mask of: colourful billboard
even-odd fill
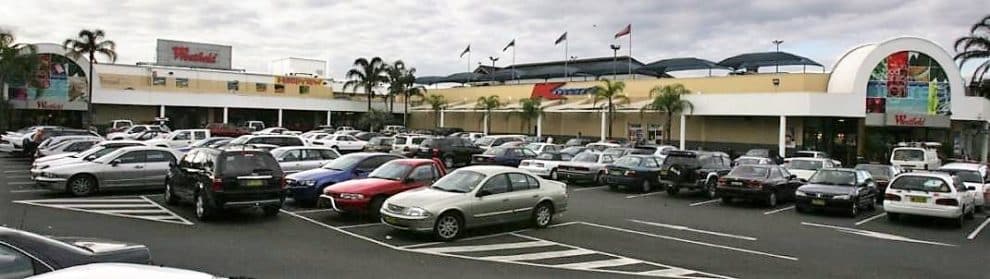
[[[39,54],[39,61],[37,70],[30,77],[32,82],[26,82],[22,80],[11,80],[7,91],[9,102],[14,108],[27,109],[62,110],[87,110],[88,88],[88,80],[82,68],[72,60],[62,55],[50,54]]]
[[[875,113],[935,115],[949,115],[950,101],[950,93],[947,76],[941,66],[926,54],[910,51],[904,51],[891,54],[876,65],[871,74],[867,89],[866,113]]]

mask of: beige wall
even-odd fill
[[[134,121],[136,123],[145,123],[153,121],[158,115],[159,107],[153,106],[114,105],[95,105],[95,119],[94,123],[102,124],[111,123],[109,121],[121,119]]]

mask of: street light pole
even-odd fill
[[[779,52],[779,46],[785,41],[781,40],[775,40],[771,42],[775,45],[775,49],[778,54]],[[775,73],[779,73],[779,64],[776,64],[775,62]]]
[[[495,64],[499,59],[499,57],[497,57],[489,56],[490,61],[491,59],[492,65],[492,73],[494,73],[495,69]]]
[[[617,62],[617,52],[621,47],[621,45],[613,44],[611,44],[610,47],[613,51],[613,80],[617,80],[617,70],[616,66]]]

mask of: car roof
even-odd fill
[[[468,170],[473,171],[484,174],[487,176],[490,176],[508,172],[525,172],[524,170],[516,168],[504,166],[488,165],[477,165],[475,166],[470,166],[457,169],[460,170]]]
[[[894,178],[895,179],[908,176],[934,177],[944,179],[948,181],[953,181],[952,177],[950,174],[942,172],[922,171],[916,171],[912,172],[903,173]]]
[[[427,163],[433,163],[435,162],[431,159],[423,159],[409,158],[406,158],[402,159],[396,159],[388,162],[393,162],[402,164],[407,165],[417,165]]]
[[[947,169],[966,170],[977,171],[984,167],[984,165],[972,163],[949,163],[949,164],[942,165],[940,169]]]
[[[141,141],[131,140],[112,140],[108,141],[104,141],[97,144],[97,145],[102,146],[118,143],[126,143],[135,144],[146,145],[146,143]]]
[[[272,149],[271,152],[275,152],[276,150],[281,151],[293,150],[302,149],[307,149],[328,150],[333,150],[332,148],[321,146],[287,146],[283,147],[280,147]]]
[[[824,168],[820,170],[837,171],[856,172],[862,170],[858,170],[851,168]]]
[[[787,158],[788,160],[793,161],[832,161],[832,159],[826,158],[820,158],[800,157],[794,157],[792,158]]]

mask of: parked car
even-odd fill
[[[194,205],[194,214],[200,220],[209,220],[218,216],[222,211],[230,209],[261,207],[266,216],[275,216],[281,208],[285,198],[285,177],[279,165],[270,153],[255,149],[236,148],[232,150],[211,148],[196,148],[187,153],[176,163],[172,163],[165,178],[166,186],[164,200],[172,206],[184,201],[191,201]]]
[[[528,142],[522,141],[513,141],[509,142],[506,142],[496,147],[523,147],[525,148],[527,144],[530,144]]]
[[[397,134],[402,132],[406,130],[405,126],[399,125],[386,125],[382,130],[383,133],[392,134]]]
[[[775,163],[771,159],[763,157],[749,156],[741,156],[733,160],[733,166],[740,165],[770,165]]]
[[[494,136],[486,136],[479,139],[474,143],[481,148],[486,150],[493,147],[498,147],[508,142],[525,142],[524,135],[496,135]]]
[[[731,170],[729,156],[721,152],[691,151],[676,150],[669,151],[667,157],[662,162],[660,175],[662,183],[666,190],[667,194],[673,196],[678,194],[682,189],[703,191],[710,198],[717,198],[716,188],[720,178],[728,174]]]
[[[266,128],[266,124],[262,121],[253,120],[249,120],[242,123],[241,126],[249,130],[249,132],[260,131],[265,129]]]
[[[382,205],[386,199],[398,193],[430,185],[438,179],[446,174],[447,170],[439,160],[419,159],[398,159],[387,162],[370,173],[366,178],[349,180],[326,187],[320,197],[320,208],[329,207],[339,212],[378,215]]]
[[[38,276],[30,277],[33,279],[70,279],[89,278],[112,279],[128,279],[132,278],[155,279],[212,279],[221,278],[213,275],[201,272],[161,266],[142,264],[135,264],[115,262],[109,263],[95,263],[71,267],[47,273]]]
[[[881,196],[870,173],[864,170],[833,168],[828,168],[817,171],[809,180],[807,184],[799,187],[796,191],[795,207],[797,212],[802,213],[813,209],[838,210],[846,213],[851,217],[856,217],[860,210],[875,210],[876,196]]]
[[[175,149],[180,152],[187,152],[195,148],[204,147],[217,148],[225,145],[230,142],[234,138],[226,137],[208,137],[210,138],[203,139],[192,143],[187,146]]]
[[[757,148],[759,149],[751,149],[746,152],[743,156],[757,157],[767,158],[772,160],[776,164],[784,164],[784,159],[777,150],[769,149],[763,149]]]
[[[486,150],[484,153],[472,155],[473,158],[471,164],[474,165],[499,165],[513,167],[518,167],[522,160],[535,158],[538,154],[524,147],[494,147]]]
[[[144,141],[146,142],[155,140],[164,139],[169,136],[170,132],[161,131],[155,130],[145,130],[147,131],[140,132],[126,138],[132,140]],[[122,139],[117,139],[120,140]]]
[[[341,156],[336,150],[327,147],[309,146],[294,146],[290,147],[284,147],[276,148],[270,151],[273,156],[279,163],[280,167],[285,174],[289,174],[318,168],[323,165],[328,163]]]
[[[346,152],[352,152],[359,151],[363,150],[367,143],[349,135],[331,135],[320,139],[312,141],[314,145],[328,147],[339,151]]]
[[[108,134],[116,132],[120,132],[128,128],[129,127],[134,125],[133,121],[129,120],[112,120],[106,132]]]
[[[246,145],[252,145],[258,147],[263,147],[267,145],[271,149],[279,147],[294,146],[307,146],[306,142],[297,136],[281,135],[244,135],[230,141],[227,145],[229,146]]]
[[[834,168],[841,167],[835,163],[830,159],[820,158],[803,158],[788,158],[786,163],[782,165],[792,174],[796,175],[798,179],[806,181],[820,169]]]
[[[478,132],[464,132],[457,135],[472,142],[473,143],[482,138],[486,136],[486,134]]]
[[[553,144],[535,142],[533,143],[527,143],[524,147],[528,148],[538,154],[546,152],[557,152],[563,149],[560,145]]]
[[[590,143],[585,146],[594,151],[601,152],[605,151],[607,149],[612,148],[616,148],[621,147],[621,145],[616,143],[604,142],[593,142],[595,143]]]
[[[466,139],[458,137],[440,137],[436,138],[428,138],[422,141],[419,148],[414,155],[415,158],[439,158],[447,168],[452,168],[456,166],[461,166],[471,164],[474,155],[480,154],[484,151]]]
[[[52,128],[40,128],[34,131],[30,138],[23,141],[21,146],[24,154],[33,154],[36,150],[39,144],[50,138],[53,138],[67,136],[92,136],[99,137],[99,135],[93,131],[78,129],[72,129],[60,127],[56,127]]]
[[[554,152],[545,152],[539,154],[534,158],[521,161],[519,168],[526,170],[536,175],[554,180],[559,180],[559,175],[558,168],[560,163],[569,161],[574,158],[571,154]]]
[[[136,146],[145,146],[144,142],[134,141],[103,141],[84,151],[74,154],[66,153],[55,155],[47,156],[35,159],[30,170],[32,176],[40,175],[40,171],[49,167],[65,164],[75,163],[83,161],[92,161],[123,147]]]
[[[560,150],[560,153],[564,153],[569,154],[572,156],[576,156],[578,154],[588,151],[592,150],[588,148],[583,146],[569,146]]]
[[[354,131],[355,129],[353,127],[349,126],[341,126],[337,128],[336,131]]]
[[[605,181],[611,191],[615,191],[620,188],[633,189],[646,193],[651,192],[660,185],[660,169],[661,164],[656,156],[650,155],[637,155],[629,155],[619,158],[613,163],[606,166],[606,174]]]
[[[418,135],[397,135],[392,146],[391,153],[402,155],[407,157],[411,157],[415,155],[419,148],[421,143],[432,136]]]
[[[363,151],[368,152],[390,152],[395,139],[392,137],[380,136],[378,137],[374,137],[369,140],[365,146]]]
[[[536,228],[545,228],[551,223],[554,217],[566,211],[568,203],[565,184],[540,178],[513,168],[498,166],[470,166],[452,172],[423,190],[402,192],[387,199],[381,208],[382,222],[396,229],[418,232],[428,232],[441,241],[448,241],[458,238],[468,228],[511,222],[530,221]]]
[[[583,147],[591,143],[595,142],[593,139],[589,138],[574,138],[567,140],[564,145],[564,146],[569,147],[573,147],[578,146]]]
[[[144,245],[92,238],[72,237],[54,237],[44,236],[29,232],[0,226],[0,278],[23,278],[86,264],[105,262],[144,264],[151,264],[151,257],[149,249]]]
[[[937,148],[941,145],[936,143],[918,143],[916,144],[900,144],[904,147],[897,147],[892,150],[890,160],[891,164],[901,167],[907,170],[935,170],[942,166],[942,161],[937,152]]]
[[[38,149],[35,153],[35,158],[68,153],[71,154],[77,153],[89,149],[94,145],[102,141],[102,139],[94,137],[86,137],[86,138],[63,141],[57,144]]]
[[[184,129],[180,130],[176,130],[164,137],[164,138],[148,140],[146,144],[153,146],[157,146],[169,148],[180,148],[188,146],[195,142],[206,139],[211,137],[210,131],[207,129]]]
[[[12,153],[25,153],[24,148],[31,143],[35,133],[40,130],[46,128],[54,128],[57,126],[29,126],[16,131],[9,131],[0,137],[0,151]]]
[[[260,130],[250,133],[253,135],[279,135],[286,134],[290,131],[288,129],[280,127],[271,127]]]
[[[570,161],[562,162],[558,165],[558,170],[561,181],[568,182],[592,182],[600,185],[605,184],[606,166],[614,162],[615,158],[610,155],[594,152],[584,152],[573,157]]]
[[[159,147],[139,146],[121,148],[92,161],[82,161],[77,163],[54,166],[40,170],[40,174],[33,178],[38,184],[53,191],[60,192],[67,192],[75,196],[88,196],[99,191],[125,189],[150,189],[161,188],[170,164],[174,164],[177,155],[173,150]]]
[[[134,125],[129,127],[125,130],[121,132],[111,133],[105,136],[110,140],[115,140],[134,139],[141,133],[149,130],[153,131],[166,132],[166,133],[171,131],[167,127],[159,125]]]
[[[327,186],[357,178],[364,178],[375,169],[388,162],[402,157],[397,155],[384,153],[370,153],[362,152],[344,155],[318,168],[287,175],[288,193],[297,203],[308,205],[315,204],[319,197]]]
[[[878,203],[882,203],[883,199],[883,195],[890,180],[891,180],[898,175],[904,172],[904,170],[897,166],[876,164],[859,164],[853,168],[857,170],[863,170],[869,172],[875,183],[878,193],[876,201]]]
[[[60,136],[50,137],[42,142],[36,147],[36,151],[35,156],[37,157],[37,152],[46,150],[52,147],[63,143],[67,141],[88,140],[96,139],[101,140],[102,142],[103,138],[99,136],[86,134],[88,135],[74,135]]]
[[[973,219],[975,210],[975,188],[965,186],[963,180],[942,172],[910,172],[896,176],[890,183],[885,192],[883,206],[889,220],[895,221],[904,215],[917,215],[951,219],[956,227],[961,227],[966,219]]]
[[[652,155],[654,152],[649,151],[651,150],[633,148],[623,147],[618,147],[616,148],[609,148],[604,150],[603,153],[611,156],[617,159],[630,154]]]
[[[382,136],[382,134],[374,132],[359,132],[358,134],[352,135],[359,140],[362,141],[366,142],[372,138]]]
[[[797,151],[792,155],[789,157],[796,158],[812,158],[829,159],[831,158],[829,154],[825,152],[819,151],[803,150],[801,151]]]
[[[781,200],[796,200],[795,190],[803,184],[795,175],[789,173],[786,169],[776,165],[741,165],[735,167],[726,175],[718,180],[715,196],[720,197],[723,203],[730,204],[735,198],[761,202],[770,207],[776,207]]]
[[[249,128],[237,126],[232,124],[224,123],[210,123],[205,128],[209,130],[209,131],[212,136],[223,137],[238,137],[244,135],[250,134],[252,132]]]
[[[985,186],[988,182],[988,168],[986,165],[974,163],[949,163],[938,169],[938,171],[948,173],[960,179],[967,188],[972,187],[973,189],[975,207],[977,211],[981,211],[990,197],[990,190]]]
[[[678,148],[674,146],[668,145],[658,145],[654,150],[654,156],[657,156],[662,158],[666,156],[669,152],[669,151],[678,150]]]

